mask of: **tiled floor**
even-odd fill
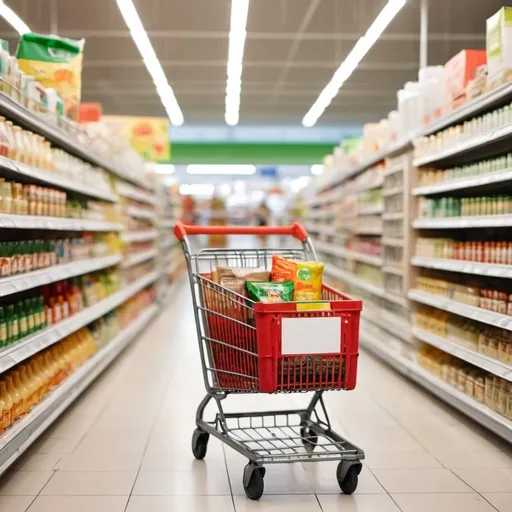
[[[184,286],[171,304],[147,331],[29,451],[0,482],[0,511],[17,512],[246,512],[256,511],[277,512],[456,512],[512,512],[512,454],[509,447],[369,356],[363,354],[360,361],[359,386],[353,393],[328,393],[327,402],[337,429],[366,450],[367,457],[356,493],[351,496],[340,495],[333,463],[275,466],[268,469],[265,481],[265,494],[260,502],[251,502],[244,495],[241,480],[244,458],[212,439],[205,462],[195,462],[190,451],[195,409],[204,392],[188,289]],[[304,395],[236,396],[226,402],[245,409],[288,406],[304,402]]]

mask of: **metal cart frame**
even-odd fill
[[[354,492],[358,483],[358,476],[362,468],[363,451],[332,430],[331,424],[323,398],[324,389],[317,389],[307,407],[299,410],[284,410],[257,412],[225,413],[222,402],[232,393],[252,393],[259,392],[256,382],[253,389],[243,389],[235,384],[242,377],[246,383],[258,379],[252,373],[216,369],[213,351],[228,345],[221,340],[210,337],[208,314],[240,325],[240,329],[256,329],[243,314],[238,320],[210,308],[207,294],[213,292],[223,301],[232,304],[240,311],[251,310],[246,298],[215,283],[207,276],[214,266],[222,264],[232,267],[264,267],[270,270],[270,259],[275,254],[298,260],[316,260],[316,255],[310,239],[303,227],[296,223],[290,226],[272,227],[246,227],[188,226],[178,222],[175,229],[176,235],[182,244],[187,263],[204,381],[207,394],[198,406],[196,417],[196,427],[192,439],[192,451],[198,461],[205,457],[210,435],[216,437],[244,456],[249,460],[243,472],[243,485],[246,495],[252,499],[259,499],[264,491],[265,464],[325,461],[340,461],[337,468],[336,477],[342,491],[347,494]],[[187,235],[206,235],[210,234],[290,235],[302,242],[302,249],[204,249],[194,253]],[[204,420],[205,409],[213,400],[217,408],[217,413],[212,420]],[[244,352],[245,357],[258,355],[245,348],[229,345],[229,349]]]

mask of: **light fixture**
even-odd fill
[[[231,0],[231,11],[228,54],[227,75],[225,105],[225,120],[228,125],[233,126],[238,124],[239,118],[240,99],[242,80],[243,56],[246,37],[246,28],[249,5],[249,0]]]
[[[179,193],[182,195],[189,195],[204,196],[209,197],[213,195],[215,188],[214,184],[181,184],[179,187]]]
[[[330,81],[322,91],[313,105],[304,117],[302,121],[303,126],[308,127],[312,127],[330,104],[346,80],[350,77],[361,61],[396,15],[402,8],[405,4],[407,0],[389,0],[383,8],[366,33],[357,42],[349,54],[336,71]]]
[[[187,166],[187,173],[193,175],[252,175],[256,173],[256,167],[253,165],[214,165],[192,164]]]
[[[133,40],[138,49],[144,63],[153,80],[155,87],[172,125],[179,126],[183,124],[184,120],[183,115],[175,96],[172,88],[169,84],[162,67],[153,48],[135,7],[132,0],[117,0],[117,4],[124,19],[130,31]]]
[[[21,35],[31,32],[30,28],[26,25],[22,19],[9,7],[2,1],[0,0],[0,15]]]
[[[175,171],[175,166],[171,164],[157,164],[156,167],[156,174],[163,175],[169,175],[174,173]]]
[[[322,174],[324,170],[324,165],[322,164],[315,164],[311,166],[311,174],[316,176]]]

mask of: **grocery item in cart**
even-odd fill
[[[294,301],[301,301],[322,300],[322,279],[324,263],[319,261],[296,261],[287,259],[277,255],[273,255],[272,260],[272,281],[276,282],[292,280],[294,284]]]
[[[228,266],[216,266],[212,274],[213,281],[241,295],[245,295],[245,285],[247,281],[258,282],[265,282],[270,280],[270,273],[264,267],[253,268],[229,267]]]
[[[266,302],[270,303],[283,302],[288,302],[293,299],[294,291],[294,283],[291,281],[275,282],[253,282],[247,281],[246,285],[249,299],[250,299],[256,302]]]

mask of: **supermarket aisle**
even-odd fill
[[[366,450],[367,459],[356,495],[340,496],[333,463],[271,467],[267,470],[265,495],[259,503],[251,502],[245,497],[241,484],[241,473],[245,461],[212,439],[205,462],[194,461],[189,448],[196,405],[204,393],[187,285],[184,281],[174,300],[140,341],[126,352],[61,420],[27,454],[0,482],[0,511],[28,512],[194,512],[305,511],[346,512],[449,512],[460,510],[467,512],[510,512],[512,508],[512,458],[510,449],[364,353],[361,359],[358,390],[350,393],[329,393],[327,400],[336,428]],[[304,400],[304,396],[282,395],[270,397],[234,397],[233,404],[248,408],[289,406]]]

